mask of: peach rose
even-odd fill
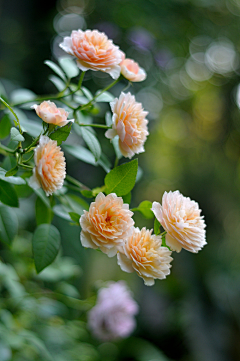
[[[118,100],[116,97],[110,104],[113,114],[113,122],[112,129],[107,130],[105,134],[106,138],[113,139],[117,134],[119,137],[119,147],[121,152],[125,157],[132,158],[134,154],[138,154],[144,151],[144,143],[148,134],[147,123],[148,125],[148,120],[145,118],[148,112],[143,110],[142,104],[135,101],[135,98],[130,92],[126,94],[122,92]]]
[[[165,192],[162,199],[162,205],[157,202],[153,202],[152,210],[157,219],[167,233],[165,237],[167,245],[174,251],[180,252],[182,248],[183,248],[191,252],[197,253],[206,243],[205,236],[205,228],[206,226],[202,216],[200,216],[201,211],[197,202],[193,201],[188,197],[184,197],[179,191],[170,192],[169,193]]]
[[[82,230],[80,237],[82,246],[95,249],[99,248],[104,253],[111,257],[117,253],[118,247],[122,245],[129,234],[129,232],[134,223],[132,217],[133,213],[129,209],[129,204],[123,204],[123,199],[117,196],[113,193],[106,196],[102,193],[99,193],[94,202],[91,203],[89,210],[84,212],[80,219],[80,223]]]
[[[125,61],[124,59],[120,65],[121,67],[121,74],[128,80],[134,82],[138,82],[142,81],[146,79],[146,73],[144,69],[140,67],[139,68],[139,64],[131,59],[126,58]]]
[[[170,262],[172,261],[171,252],[167,247],[163,247],[161,236],[152,235],[152,230],[148,230],[144,227],[141,231],[137,228],[133,228],[130,236],[117,255],[119,265],[124,272],[132,272],[135,270],[141,278],[143,278],[145,285],[151,286],[155,283],[154,279],[165,279],[168,274],[169,276],[171,267]]]
[[[62,127],[60,126],[65,126],[66,124],[70,122],[74,122],[74,119],[68,120],[67,118],[69,114],[65,109],[61,108],[57,108],[56,104],[50,101],[44,101],[39,105],[35,104],[30,108],[35,109],[35,110],[37,114],[43,121],[47,123],[56,125]]]
[[[83,72],[90,69],[94,71],[101,71],[110,74],[113,79],[117,79],[120,75],[120,64],[123,59],[123,53],[119,49],[119,47],[113,44],[112,40],[109,40],[105,33],[102,33],[96,30],[87,30],[85,31],[80,30],[72,32],[70,37],[65,37],[63,41],[60,45],[61,48],[69,54],[76,56],[77,60],[77,65]]]
[[[47,196],[51,195],[53,192],[61,188],[63,184],[66,174],[65,170],[66,166],[64,155],[59,146],[57,146],[57,141],[51,139],[46,136],[41,135],[39,141],[39,145],[35,149],[34,159],[35,163],[35,167],[33,170],[33,176],[30,178],[29,183],[30,186],[35,189],[42,187],[45,192]]]

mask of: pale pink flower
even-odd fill
[[[113,120],[112,129],[107,130],[105,134],[106,138],[113,139],[117,134],[119,137],[119,147],[121,152],[125,157],[132,158],[134,154],[138,154],[144,151],[144,144],[149,133],[147,128],[148,120],[145,118],[148,112],[143,110],[142,104],[135,101],[135,98],[130,92],[126,94],[122,92],[119,98],[117,98],[112,102],[110,104],[113,114]]]
[[[125,338],[129,336],[135,328],[136,324],[134,316],[138,311],[138,305],[133,299],[131,294],[124,281],[119,281],[115,283],[109,283],[108,287],[99,290],[96,305],[88,312],[88,325],[95,337],[102,341],[113,341],[121,338]]]
[[[74,122],[74,118],[69,120],[67,118],[69,114],[65,109],[56,107],[56,104],[50,101],[44,101],[40,105],[34,104],[31,108],[35,109],[35,110],[37,114],[44,122],[62,127],[63,126],[70,122]]]
[[[87,30],[85,31],[80,30],[72,32],[70,37],[65,37],[63,43],[60,44],[60,47],[69,54],[76,56],[77,60],[77,65],[83,72],[90,69],[94,71],[101,71],[110,74],[113,79],[117,79],[120,75],[120,64],[123,59],[123,53],[119,49],[119,47],[113,44],[112,40],[109,40],[106,34],[95,30]]]
[[[191,252],[197,253],[206,243],[205,236],[205,228],[206,226],[202,216],[200,216],[201,211],[197,202],[193,201],[188,197],[184,197],[179,191],[170,192],[169,193],[165,192],[162,199],[162,205],[157,202],[153,202],[152,210],[155,216],[167,233],[165,237],[167,245],[174,251],[180,252],[182,248],[183,248]]]
[[[65,170],[66,166],[64,155],[59,146],[57,146],[57,141],[51,139],[46,136],[41,135],[39,141],[39,145],[35,149],[34,159],[35,163],[35,167],[33,170],[33,176],[30,178],[29,183],[30,186],[35,189],[42,187],[48,197],[50,195],[54,192],[62,187],[66,174]]]
[[[171,252],[168,248],[162,246],[162,240],[161,236],[152,235],[152,230],[148,230],[144,227],[141,231],[133,226],[132,233],[128,238],[118,254],[117,255],[119,265],[124,272],[132,272],[135,270],[140,277],[143,278],[145,285],[149,286],[153,285],[156,279],[165,279],[168,274],[169,276],[171,267],[170,262],[172,261]]]
[[[80,219],[80,223],[82,230],[80,237],[82,246],[95,249],[99,248],[104,253],[111,257],[117,253],[118,247],[122,245],[127,237],[134,222],[132,218],[133,213],[129,209],[129,204],[124,204],[122,198],[113,193],[106,196],[102,193],[99,193],[94,202],[91,203],[89,210],[84,212]]]
[[[146,79],[146,73],[144,69],[140,67],[139,68],[139,64],[131,59],[126,58],[125,61],[124,59],[120,65],[121,67],[121,74],[128,80],[134,82],[138,82],[142,81]]]

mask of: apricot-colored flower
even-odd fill
[[[140,67],[139,68],[139,64],[131,59],[125,58],[120,65],[121,67],[121,73],[124,77],[130,81],[134,82],[138,82],[142,81],[146,79],[146,73],[144,69]]]
[[[39,140],[39,145],[35,149],[34,159],[35,163],[35,167],[33,170],[33,176],[30,178],[29,183],[30,186],[35,189],[42,187],[45,192],[47,196],[51,195],[53,192],[61,188],[63,184],[66,174],[65,170],[66,166],[64,155],[59,146],[57,146],[57,141],[51,139],[46,136],[41,136]]]
[[[113,120],[112,129],[109,129],[105,134],[106,138],[113,139],[117,134],[119,137],[119,147],[121,152],[125,157],[132,158],[134,154],[138,154],[144,151],[144,143],[148,134],[147,123],[148,125],[148,120],[145,118],[148,112],[143,110],[142,104],[135,101],[135,98],[130,92],[126,94],[122,92],[119,98],[117,98],[112,102],[110,104],[113,114]]]
[[[34,104],[31,108],[35,109],[35,110],[37,114],[43,121],[47,123],[56,125],[61,127],[65,125],[69,122],[74,122],[74,119],[68,120],[67,118],[69,114],[65,109],[56,107],[56,104],[50,101],[44,101],[40,105]]]
[[[170,192],[169,193],[165,192],[162,199],[162,205],[157,202],[153,202],[152,210],[157,219],[167,233],[165,237],[167,245],[174,251],[180,252],[182,248],[183,248],[191,252],[197,253],[206,243],[205,236],[205,228],[206,226],[202,216],[200,216],[201,211],[197,202],[193,201],[188,197],[184,197],[179,191]]]
[[[87,30],[85,31],[79,30],[77,31],[72,31],[71,36],[69,37],[65,37],[63,43],[60,44],[60,47],[69,54],[76,56],[77,60],[77,64],[79,68],[83,71],[89,70],[106,72],[110,74],[113,79],[117,79],[120,75],[120,64],[123,59],[123,53],[119,49],[119,47],[113,44],[112,40],[109,40],[105,33],[102,33],[96,30]]]
[[[132,272],[135,270],[141,278],[143,278],[145,285],[151,286],[155,283],[154,279],[164,279],[170,272],[171,267],[170,262],[172,261],[171,252],[167,247],[163,247],[161,236],[152,235],[152,230],[148,230],[144,227],[141,231],[137,228],[132,227],[132,232],[117,255],[118,259],[118,263],[123,271],[128,272]]]
[[[106,196],[102,193],[99,193],[94,202],[91,203],[89,210],[84,212],[80,219],[80,223],[82,230],[80,237],[82,245],[85,247],[96,249],[98,248],[110,257],[114,256],[117,253],[118,247],[123,245],[125,239],[128,237],[130,230],[134,223],[132,217],[133,213],[129,209],[129,204],[124,204],[122,198],[113,193]]]

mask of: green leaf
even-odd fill
[[[4,242],[5,244],[10,245],[17,233],[18,229],[18,220],[15,212],[10,208],[3,205],[0,205],[0,241]]]
[[[84,197],[89,198],[93,198],[93,194],[91,190],[82,190],[81,193]]]
[[[52,139],[52,140],[56,140],[58,146],[62,144],[62,143],[64,140],[65,142],[69,135],[71,130],[72,122],[70,122],[64,126],[60,128],[59,128],[48,137]]]
[[[0,179],[5,182],[17,185],[21,185],[26,184],[26,182],[23,178],[19,177],[7,176],[5,176],[7,172],[6,170],[0,167]]]
[[[65,220],[70,221],[71,221],[71,217],[69,215],[69,211],[70,213],[71,209],[69,206],[61,205],[63,204],[58,204],[53,207],[53,211],[55,215],[56,214],[59,217]]]
[[[42,126],[42,122],[38,121],[37,119],[32,120],[28,119],[25,117],[25,118],[20,120],[21,126],[23,131],[27,133],[33,137],[37,137],[41,133],[43,129]]]
[[[121,159],[123,156],[120,150],[119,145],[119,136],[115,136],[112,140],[111,142],[112,142],[116,156],[119,159]]]
[[[13,186],[10,184],[1,180],[0,181],[0,201],[3,203],[12,207],[19,207],[17,194]]]
[[[96,102],[109,102],[113,101],[115,97],[110,93],[106,91],[100,95],[96,98]],[[99,94],[102,90],[100,90],[96,92],[95,96]]]
[[[53,262],[59,252],[61,240],[59,231],[56,227],[50,224],[42,224],[38,226],[34,233],[32,242],[33,248],[33,256],[36,269],[37,273],[39,273],[45,268]]]
[[[63,57],[59,59],[58,60],[58,61],[60,65],[64,71],[67,75],[69,79],[76,77],[79,74],[80,70],[77,66],[75,61],[71,58],[67,57]]]
[[[11,140],[19,142],[23,142],[25,139],[20,133],[17,128],[12,127],[10,131],[11,135]]]
[[[121,165],[111,170],[106,176],[104,181],[106,186],[106,190],[104,191],[108,194],[111,193],[115,193],[119,196],[122,196],[128,194],[133,188],[135,184],[138,166],[138,160],[136,159],[132,161]]]
[[[152,202],[146,200],[146,201],[141,202],[137,208],[131,209],[134,211],[138,211],[142,213],[145,218],[150,219],[154,217],[154,214],[151,209],[152,207]]]
[[[58,77],[54,75],[50,75],[49,78],[49,79],[55,86],[58,90],[59,91],[61,91],[65,89],[65,83]]]
[[[80,215],[77,213],[73,212],[69,212],[69,214],[72,220],[79,225],[79,223]]]
[[[31,101],[35,100],[37,96],[36,95],[35,93],[27,89],[21,88],[23,89],[18,89],[14,90],[11,94],[11,102],[14,103],[19,103],[27,101]],[[28,102],[28,107],[31,106]],[[32,103],[33,105],[33,102]]]
[[[129,192],[129,193],[122,197],[123,198],[123,202],[126,203],[130,204],[131,200],[131,192]]]
[[[105,154],[103,153],[102,153],[100,158],[98,162],[98,163],[106,172],[106,173],[110,172],[111,168],[111,164],[109,160]]]
[[[92,94],[86,87],[82,86],[81,89],[82,93],[85,95],[88,100],[92,100],[93,99],[93,95]]]
[[[81,146],[64,145],[62,148],[68,153],[72,155],[76,158],[90,164],[95,165],[96,165],[95,159],[93,155],[90,151],[85,148]]]
[[[99,142],[95,135],[88,129],[84,127],[81,127],[81,130],[82,136],[85,142],[94,156],[96,162],[100,159],[101,153],[101,147]]]
[[[112,122],[113,124],[112,120],[112,116],[111,112],[107,111],[105,115],[105,122],[107,126],[112,126]]]
[[[84,210],[88,210],[89,208],[89,204],[84,200],[78,196],[77,196],[73,194],[68,194],[70,195],[66,195],[64,198],[67,202],[72,211],[81,215],[82,215]]]
[[[5,177],[7,177],[12,176],[16,174],[18,170],[18,166],[16,165],[15,167],[5,173]]]
[[[32,188],[34,192],[37,196],[41,198],[41,199],[48,208],[51,208],[51,206],[49,198],[48,199],[45,193],[42,188],[36,189],[34,189]]]
[[[12,127],[11,121],[8,115],[9,114],[5,114],[0,121],[0,139],[3,139],[7,137],[10,133],[11,125]]]
[[[154,233],[155,235],[159,235],[161,233],[160,230],[161,225],[159,221],[155,218],[154,223]]]
[[[35,205],[36,218],[36,222],[38,226],[41,224],[50,224],[52,220],[53,216],[53,213],[51,209],[47,207],[40,197],[37,197]]]
[[[45,64],[53,70],[58,76],[64,80],[65,83],[66,81],[66,77],[64,73],[60,67],[58,65],[51,61],[47,60],[43,62],[45,63],[43,64]]]

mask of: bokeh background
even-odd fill
[[[69,360],[94,361],[132,360],[147,361],[240,361],[240,166],[240,90],[239,86],[240,16],[240,0],[60,0],[43,3],[38,0],[1,0],[0,5],[0,80],[9,93],[14,88],[27,88],[40,95],[57,92],[48,78],[50,71],[43,62],[47,59],[55,60],[64,55],[58,44],[74,29],[98,29],[105,32],[129,57],[135,59],[147,72],[148,78],[143,82],[128,88],[149,112],[149,124],[150,134],[146,143],[146,152],[138,156],[143,175],[133,191],[132,206],[137,206],[142,200],[161,201],[163,191],[177,190],[200,203],[207,225],[207,246],[197,255],[185,251],[175,254],[171,275],[151,287],[144,286],[142,280],[135,275],[125,274],[119,270],[115,259],[109,259],[101,253],[83,249],[79,241],[79,228],[70,226],[68,222],[55,217],[54,222],[62,231],[62,258],[39,276],[35,276],[31,255],[31,232],[34,227],[34,206],[30,199],[22,201],[23,212],[19,216],[21,228],[20,236],[15,240],[12,253],[1,245],[0,284],[1,293],[0,310],[0,361],[52,360],[63,361]],[[127,340],[116,343],[101,343],[91,338],[85,327],[85,311],[91,304],[95,289],[104,281],[125,279],[140,306],[135,334]],[[104,174],[102,170],[69,158],[68,172],[91,187],[102,185]],[[83,84],[94,91],[107,85],[110,81],[108,74],[88,71]],[[89,298],[88,303],[69,303],[69,299],[48,297],[52,289],[72,297]],[[137,214],[135,218],[137,226],[153,227],[152,221],[147,221]],[[124,81],[111,90],[116,97],[126,85]],[[108,107],[98,113],[99,118]]]

